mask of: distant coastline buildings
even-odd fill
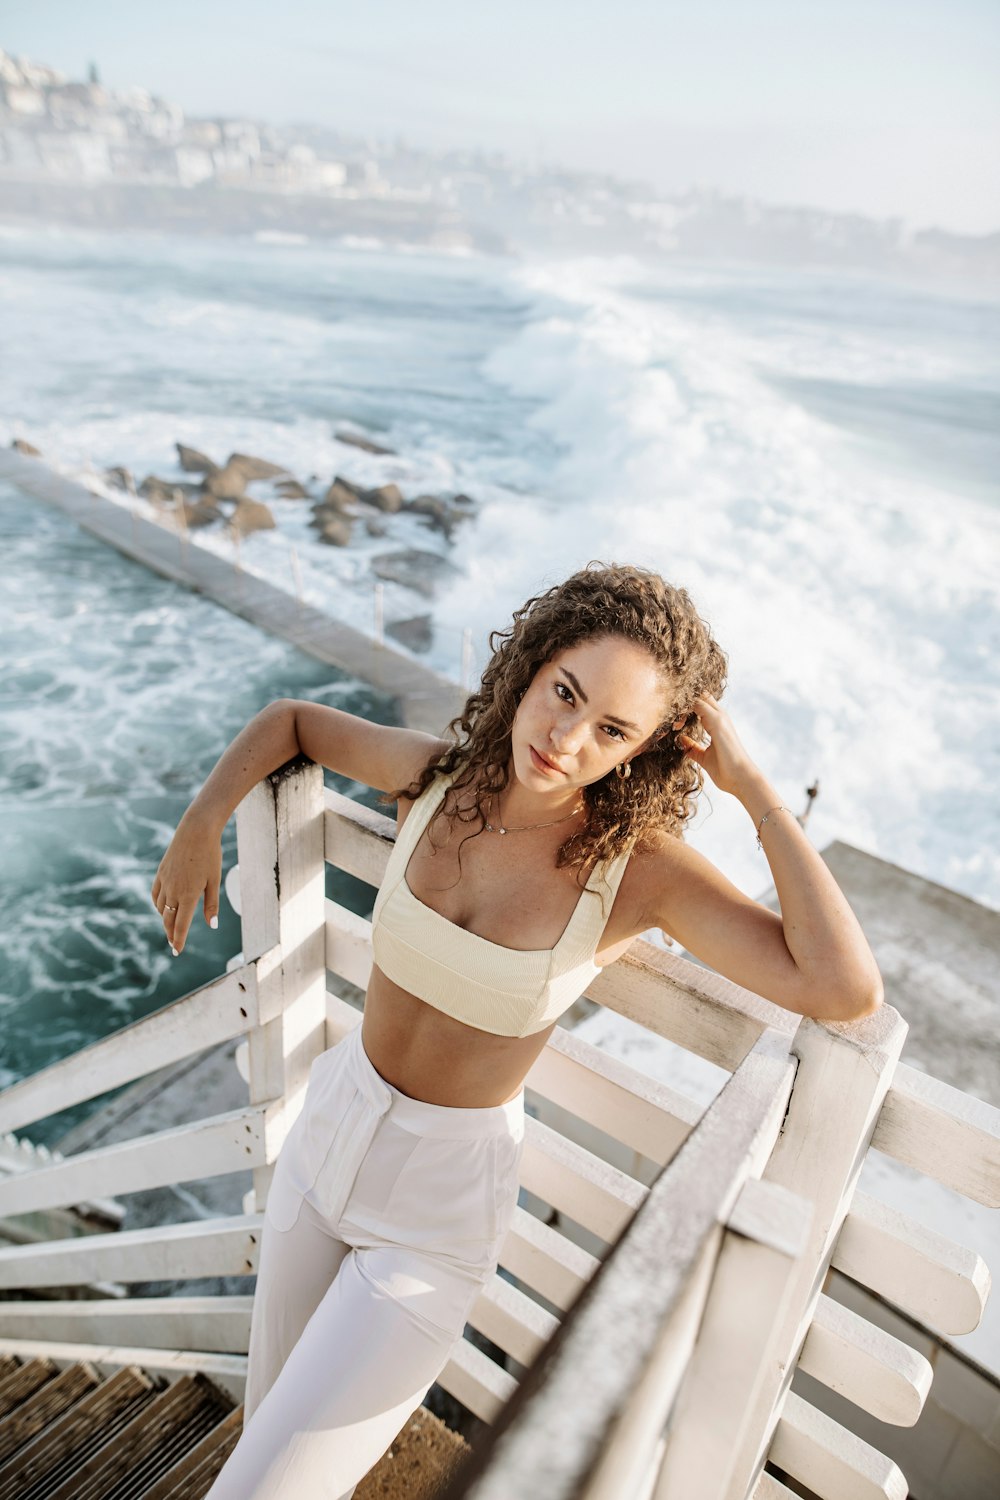
[[[98,83],[93,68],[91,82],[71,81],[53,68],[0,52],[0,170],[4,175],[93,184],[111,180],[193,186],[210,181],[219,186],[286,188],[299,192],[363,191],[375,195],[389,191],[372,157],[350,161],[326,158],[304,142],[284,140],[283,133],[249,119],[187,118],[181,108],[137,85],[115,92]]]
[[[1000,290],[1000,234],[972,237],[931,229],[912,231],[899,219],[880,220],[798,206],[774,206],[700,189],[667,198],[645,184],[552,166],[528,167],[499,154],[473,150],[422,152],[399,140],[375,142],[316,125],[278,126],[254,119],[196,118],[138,85],[115,91],[101,84],[92,64],[87,81],[72,80],[47,65],[0,51],[0,221],[66,223],[106,229],[139,227],[201,233],[281,234],[320,238],[366,237],[387,243],[409,242],[458,251],[617,254],[770,265],[838,267],[920,279],[946,277],[959,286]]]

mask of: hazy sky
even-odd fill
[[[641,177],[668,191],[703,185],[779,203],[802,203],[984,234],[1000,228],[1000,0],[617,0],[506,0],[496,5],[454,0],[282,0],[167,0],[157,7],[124,0],[0,0],[0,46],[81,77],[92,59],[110,87],[140,82],[194,114],[247,114],[280,122],[305,118],[373,137],[397,135],[428,147],[484,146],[520,157]]]

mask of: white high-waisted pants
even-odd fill
[[[448,1361],[478,1294],[493,1273],[515,1209],[524,1132],[524,1092],[502,1106],[450,1108],[412,1099],[385,1082],[367,1058],[359,1025],[312,1064],[304,1104],[279,1153],[266,1203],[250,1334],[243,1432],[205,1500],[349,1500],[356,1485],[385,1452]]]

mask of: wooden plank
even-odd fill
[[[347,980],[363,991],[367,990],[373,962],[371,942],[371,923],[330,899],[325,904],[326,918],[326,969]],[[329,1025],[331,1013],[330,1000],[339,998],[327,993],[328,1045],[332,1045],[329,1039]]]
[[[737,1067],[767,1028],[786,1036],[792,1036],[801,1018],[693,963],[638,938],[622,959],[604,969],[585,992],[590,998],[730,1071]]]
[[[242,1435],[244,1412],[242,1406],[237,1406],[182,1455],[152,1487],[143,1491],[141,1500],[203,1500]]]
[[[289,1126],[283,1101],[272,1101],[198,1120],[131,1140],[81,1152],[0,1182],[0,1217],[78,1202],[96,1194],[120,1194],[238,1171],[274,1160]]]
[[[183,1374],[201,1371],[214,1380],[236,1400],[242,1400],[246,1376],[246,1355],[230,1354],[188,1349],[177,1350],[149,1347],[46,1340],[24,1336],[14,1338],[0,1337],[0,1353],[15,1353],[24,1358],[40,1356],[50,1358],[61,1368],[82,1361],[88,1362],[107,1375],[114,1375],[125,1367],[135,1366],[151,1375],[175,1379]]]
[[[264,1218],[260,1213],[157,1225],[140,1229],[82,1236],[0,1248],[0,1289],[11,1290],[20,1287],[66,1286],[103,1280],[135,1282],[228,1275],[255,1275]]]
[[[990,1271],[976,1251],[959,1246],[905,1214],[859,1191],[843,1224],[831,1262],[834,1268],[875,1292],[913,1318],[950,1336],[972,1332],[980,1323],[991,1284]]]
[[[521,1185],[610,1244],[617,1239],[649,1192],[647,1187],[536,1119],[528,1117],[525,1122],[525,1141],[521,1164]]]
[[[322,767],[304,757],[297,757],[258,783],[236,808],[243,954],[257,959],[259,1025],[248,1035],[247,1069],[250,1103],[255,1104],[278,1097],[299,1102],[307,1085],[312,1064],[326,1048],[326,929]],[[272,1160],[254,1162],[253,1207],[262,1212],[273,1173]]]
[[[559,1326],[557,1319],[503,1277],[495,1273],[480,1294],[469,1315],[468,1322],[481,1333],[523,1365],[530,1365]]]
[[[30,1397],[22,1402],[0,1422],[0,1480],[7,1459],[20,1448],[31,1442],[37,1434],[54,1422],[100,1382],[99,1373],[92,1367],[84,1362],[58,1372]]]
[[[911,1426],[917,1422],[933,1379],[933,1368],[920,1353],[831,1298],[821,1294],[799,1358],[799,1368],[883,1422],[899,1426]]]
[[[251,1030],[257,1023],[257,992],[255,966],[249,962],[173,1002],[54,1063],[0,1092],[0,1132],[11,1131],[142,1077],[158,1069]]]
[[[580,1492],[580,1500],[616,1500],[647,1488],[650,1467],[663,1457],[662,1430],[666,1416],[672,1407],[694,1350],[722,1238],[721,1226],[713,1227],[659,1333],[645,1369],[629,1390],[607,1442]]]
[[[667,1444],[653,1492],[653,1500],[714,1500],[725,1491],[749,1414],[751,1401],[764,1376],[764,1357],[775,1320],[787,1295],[796,1261],[806,1252],[813,1205],[783,1188],[752,1178],[745,1184],[730,1216],[693,1351],[672,1410]]]
[[[519,1206],[500,1252],[500,1263],[522,1283],[530,1287],[563,1312],[569,1309],[598,1269],[600,1261],[573,1241]]]
[[[797,1500],[796,1494],[765,1471],[761,1473],[754,1487],[752,1494],[752,1500]]]
[[[981,1204],[994,1208],[1000,1207],[1000,1110],[935,1078],[901,1063],[897,1068],[873,1135],[872,1146]]]
[[[456,1343],[445,1367],[436,1379],[438,1384],[484,1422],[493,1424],[516,1390],[518,1381],[464,1337]]]
[[[247,1351],[253,1296],[216,1294],[204,1296],[133,1297],[116,1299],[31,1300],[27,1301],[0,1300],[0,1337],[15,1341],[22,1333],[32,1338],[70,1343],[111,1344],[133,1342],[161,1348],[184,1349],[208,1348],[218,1352],[243,1354]]]
[[[325,858],[328,862],[376,888],[380,885],[395,841],[396,825],[394,819],[327,788],[324,799]]]
[[[894,1462],[790,1390],[786,1395],[769,1456],[773,1463],[826,1500],[906,1500],[908,1488],[905,1478]]]
[[[57,1369],[52,1361],[41,1357],[35,1357],[30,1359],[0,1380],[0,1420],[4,1417],[53,1379]]]
[[[703,1113],[703,1106],[589,1043],[563,1027],[557,1026],[526,1076],[526,1089],[560,1106],[662,1165],[672,1158]]]
[[[821,1286],[907,1032],[905,1021],[885,1003],[875,1013],[856,1022],[824,1024],[804,1017],[796,1031],[791,1046],[798,1064],[788,1112],[772,1154],[761,1173],[765,1179],[809,1200],[814,1206],[807,1249],[792,1273],[792,1284],[774,1328],[765,1358],[766,1376],[754,1394],[729,1482],[719,1500],[744,1500],[762,1466],[787,1387],[812,1317]]]

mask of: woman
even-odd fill
[[[643,568],[592,565],[523,605],[510,628],[492,635],[493,658],[448,738],[377,725],[329,707],[281,699],[259,713],[226,750],[183,819],[158,871],[151,893],[173,947],[181,952],[199,899],[214,926],[221,868],[220,834],[235,807],[261,778],[299,754],[383,791],[397,806],[397,840],[373,911],[373,967],[361,1026],[314,1062],[304,1105],[279,1155],[268,1196],[251,1330],[243,1436],[210,1492],[211,1500],[267,1500],[300,1495],[346,1497],[388,1446],[447,1362],[478,1293],[492,1275],[515,1208],[523,1133],[523,1080],[560,1016],[598,973],[644,931],[660,927],[715,970],[798,1014],[841,1020],[864,1016],[882,1002],[881,979],[860,927],[826,866],[767,778],[749,758],[720,702],[726,659],[686,593]],[[748,898],[682,838],[705,774],[743,804],[771,865],[781,916]]]

